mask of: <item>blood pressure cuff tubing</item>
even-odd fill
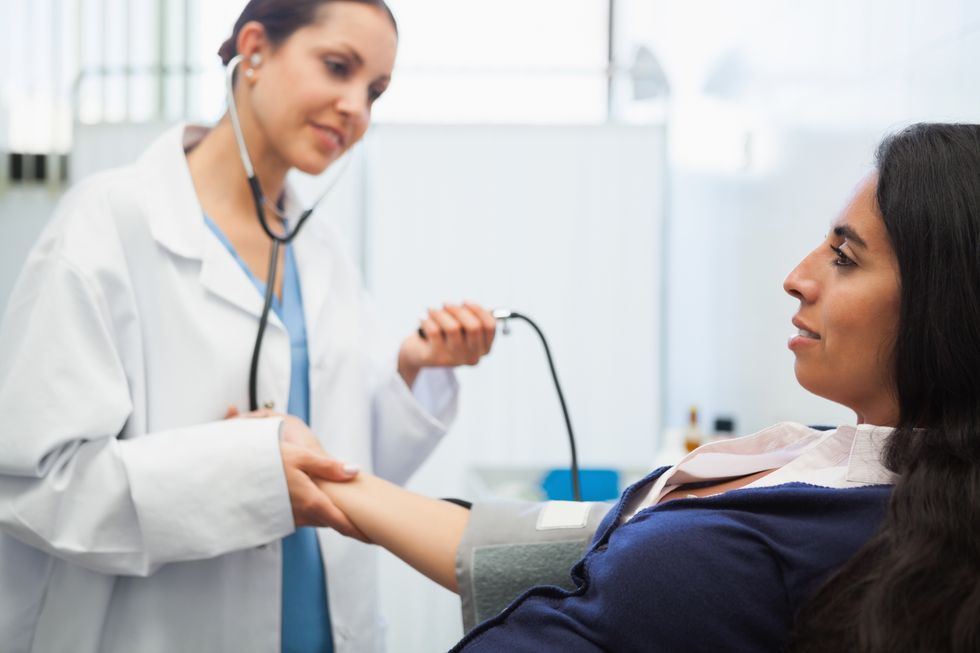
[[[467,632],[480,622],[497,614],[528,588],[537,585],[553,585],[572,590],[570,569],[583,555],[602,519],[613,504],[583,502],[555,501],[540,503],[512,501],[496,501],[473,504],[469,521],[457,551],[456,571],[464,628]]]

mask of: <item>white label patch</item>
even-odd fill
[[[545,504],[538,517],[536,526],[536,530],[571,529],[584,528],[587,523],[589,513],[593,504],[586,502],[560,501],[550,501]]]

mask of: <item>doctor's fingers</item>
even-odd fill
[[[317,453],[323,454],[323,447],[318,437],[312,431],[307,424],[297,417],[287,415],[283,417],[279,430],[280,438],[282,442],[301,446]]]
[[[323,452],[313,450],[301,444],[285,441],[280,444],[284,460],[289,453],[290,462],[310,477],[331,481],[341,482],[353,479],[360,471],[357,465],[342,462],[327,455]]]
[[[478,320],[479,328],[483,334],[483,347],[480,353],[481,356],[486,355],[491,349],[495,338],[497,323],[491,312],[480,305],[473,302],[464,302],[462,307],[467,310]]]
[[[297,528],[306,526],[319,527],[330,527],[344,535],[366,541],[366,537],[316,484],[310,477],[293,469],[295,491],[291,491],[291,497],[294,521]]]
[[[445,346],[440,353],[444,365],[475,365],[487,350],[486,335],[481,321],[471,310],[459,305],[446,304],[442,310],[434,313],[432,318],[440,320],[439,326],[446,335]]]
[[[461,306],[447,304],[444,309],[457,320],[461,327],[463,338],[462,362],[472,365],[478,362],[485,350],[485,336],[479,318],[468,309]]]
[[[497,327],[497,321],[491,311],[479,304],[472,302],[464,302],[464,306],[476,315],[480,322],[487,339],[487,350],[488,352],[495,338]]]
[[[424,317],[420,322],[420,328],[426,340],[431,344],[442,341],[443,335],[439,325],[430,317]]]
[[[429,317],[438,327],[442,334],[445,348],[452,352],[462,352],[465,348],[465,343],[463,330],[462,326],[456,318],[445,308],[439,309],[430,308],[428,312]],[[433,345],[439,350],[440,339],[438,337]]]

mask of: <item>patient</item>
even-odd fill
[[[751,436],[703,446],[669,469],[658,470],[628,490],[603,520],[583,558],[571,568],[568,588],[546,585],[529,588],[500,613],[472,629],[453,650],[468,651],[975,651],[980,650],[980,187],[980,126],[921,124],[886,139],[879,148],[876,169],[863,179],[824,239],[787,277],[783,287],[800,305],[793,321],[798,333],[790,341],[798,381],[806,389],[855,411],[857,424],[820,432],[795,424],[779,424]],[[421,497],[365,474],[349,484],[320,484],[367,539],[385,547],[443,586],[457,590],[457,550],[470,525],[471,512],[450,503]]]

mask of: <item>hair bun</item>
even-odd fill
[[[237,53],[237,49],[233,37],[228,39],[222,44],[217,53],[221,60],[223,65],[227,65]]]

